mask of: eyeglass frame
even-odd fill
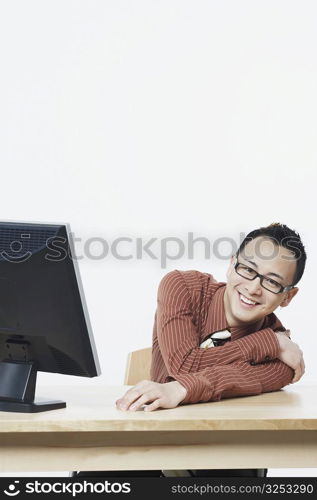
[[[260,285],[266,290],[274,294],[278,294],[283,293],[290,290],[295,287],[293,286],[295,285],[290,285],[283,287],[283,285],[279,283],[272,279],[271,281],[272,281],[281,287],[281,290],[277,292],[270,290],[264,286],[263,285],[263,280],[266,279],[271,279],[266,276],[261,274],[257,272],[252,268],[238,261],[238,259],[236,255],[236,260],[237,260],[236,264],[234,266],[235,272],[240,276],[250,281],[252,281],[259,277],[260,279]],[[253,270],[256,274],[253,278],[248,278],[244,276],[241,275],[237,270],[238,265],[242,265],[248,268]]]

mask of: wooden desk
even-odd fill
[[[202,403],[146,413],[142,411],[134,412],[123,412],[116,409],[115,402],[126,390],[127,386],[86,388],[47,388],[41,392],[43,396],[66,399],[68,408],[37,414],[0,413],[0,467],[2,472],[82,470],[176,469],[317,467],[317,387],[293,385],[282,391],[255,396],[231,399],[213,403]]]

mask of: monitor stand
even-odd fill
[[[0,362],[0,411],[12,412],[33,413],[41,412],[56,409],[65,408],[67,404],[63,401],[51,401],[39,398],[34,400],[37,374],[35,363],[30,361],[13,361],[8,360]]]

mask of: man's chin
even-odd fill
[[[258,314],[254,311],[233,311],[233,315],[238,322],[245,323],[245,324],[252,323],[261,319],[264,317]]]

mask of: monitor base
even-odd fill
[[[57,409],[66,408],[66,403],[62,401],[56,400],[51,401],[41,398],[35,398],[36,379],[37,375],[36,363],[31,361],[21,361],[5,360],[0,363],[0,411],[26,413],[35,413]]]
[[[57,409],[65,408],[67,402],[55,400],[57,401],[44,400],[37,399],[33,402],[28,403],[24,402],[4,401],[0,401],[0,411],[9,412],[31,413],[35,413]]]

